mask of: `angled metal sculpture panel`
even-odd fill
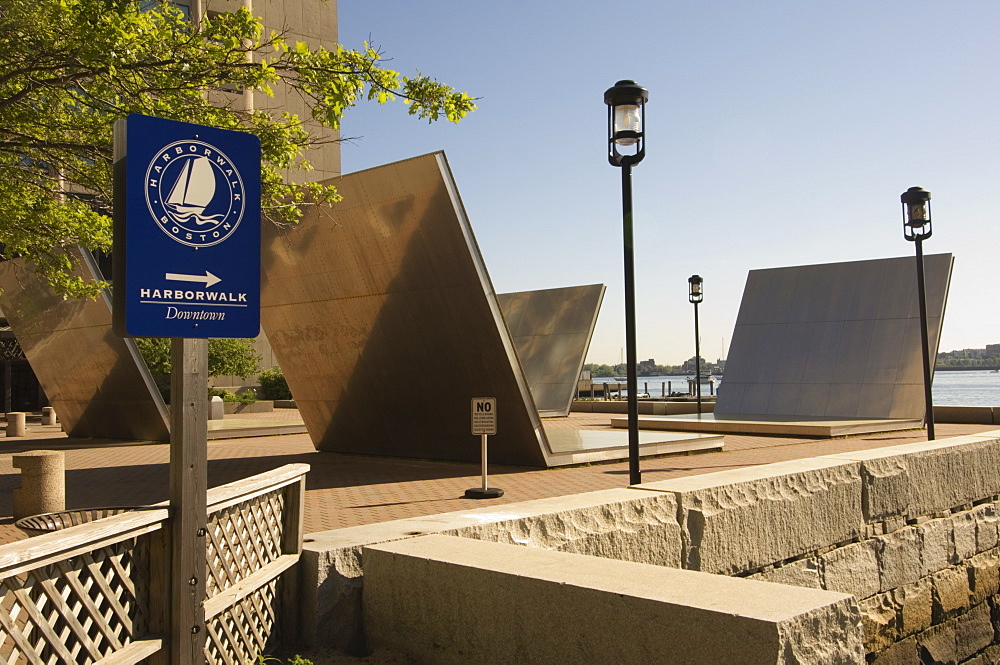
[[[540,466],[546,463],[547,443],[510,336],[444,155],[436,153],[332,179],[344,201],[312,210],[296,227],[282,229],[264,225],[262,324],[317,449],[329,451],[468,461],[479,460],[478,438],[471,435],[471,397],[497,397],[498,434],[490,439],[491,462]]]
[[[39,382],[58,414],[64,430],[71,436],[164,441],[169,441],[168,420],[165,406],[133,341],[119,337],[112,332],[110,303],[104,294],[97,299],[62,299],[19,259],[0,263],[0,308],[6,316]],[[97,271],[87,252],[81,252],[80,276],[91,279]]]
[[[788,416],[861,419],[921,419],[924,411],[919,309],[914,258],[897,258],[750,271],[727,359],[725,378],[715,409],[716,417]],[[952,254],[927,255],[925,266],[930,350],[935,360],[953,264]]]
[[[605,290],[604,284],[591,285],[502,294],[497,296],[535,404],[541,417],[562,416],[568,415],[590,343]]]

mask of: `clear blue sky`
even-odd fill
[[[496,290],[506,292],[604,282],[608,289],[587,360],[615,363],[624,344],[621,172],[607,163],[605,90],[620,79],[631,78],[649,89],[647,158],[634,170],[638,357],[673,365],[693,355],[692,307],[687,300],[687,278],[696,272],[705,279],[705,299],[700,309],[703,355],[714,360],[729,344],[749,269],[913,255],[914,247],[903,239],[899,194],[912,185],[931,190],[934,236],[925,243],[925,253],[952,252],[956,258],[941,346],[942,351],[1000,343],[998,216],[1000,205],[1000,1],[970,0],[962,3],[891,0],[727,2],[709,0],[608,2],[568,1],[339,0],[340,42],[353,48],[370,38],[404,74],[418,70],[480,98],[478,111],[459,124],[427,124],[407,116],[401,105],[363,105],[347,114],[343,135],[361,138],[343,147],[343,169],[350,172],[443,149],[448,157]]]

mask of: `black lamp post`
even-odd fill
[[[638,407],[637,401],[635,300],[631,168],[642,160],[645,154],[645,104],[648,100],[648,91],[631,80],[621,80],[605,92],[604,100],[608,107],[608,154],[610,163],[622,169],[625,295],[627,385],[628,397],[628,433],[630,484],[638,484],[642,481],[639,466]]]
[[[697,406],[697,412],[699,416],[702,414],[702,404],[700,370],[700,336],[699,331],[698,308],[699,303],[703,301],[703,279],[698,275],[693,275],[688,279],[689,285],[689,300],[694,306],[695,355],[696,367],[696,378],[695,383]]]
[[[922,350],[924,388],[925,398],[925,417],[928,440],[935,440],[933,405],[931,383],[931,366],[926,300],[922,241],[932,235],[930,204],[930,192],[918,187],[911,187],[901,195],[905,239],[915,243]]]

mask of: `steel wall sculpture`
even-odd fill
[[[502,294],[497,296],[508,328],[536,407],[542,417],[566,416],[570,411],[605,291],[605,285],[591,285]]]
[[[110,303],[104,294],[97,299],[62,299],[20,259],[0,263],[0,304],[40,384],[57,412],[64,430],[71,436],[163,441],[169,440],[167,411],[145,365],[131,339],[123,339],[113,334]],[[90,279],[98,272],[88,252],[77,252],[79,276]]]
[[[460,197],[443,153],[436,153],[332,179],[344,197],[337,205],[316,207],[297,226],[281,229],[265,224],[263,243],[262,323],[316,448],[327,451],[469,461],[479,460],[478,438],[471,435],[471,397],[496,397],[498,405],[498,434],[490,439],[491,462],[543,466],[549,453],[544,431]]]
[[[885,259],[751,271],[748,277],[715,410],[717,418],[751,418],[769,416],[792,416],[849,419],[922,419],[924,412],[920,327],[914,258]],[[932,362],[936,357],[953,262],[951,253],[926,256],[927,304]]]

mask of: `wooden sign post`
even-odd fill
[[[172,665],[202,665],[205,661],[204,651],[206,636],[204,603],[206,595],[207,471],[207,339],[171,338],[171,424],[169,493],[172,514],[171,601],[171,628],[170,661]]]
[[[206,628],[205,605],[207,564],[207,351],[209,338],[255,338],[260,331],[260,140],[251,134],[135,114],[114,123],[114,284],[113,329],[122,337],[169,337],[172,341],[170,484],[171,536],[170,595],[170,665],[202,665],[205,661]]]

